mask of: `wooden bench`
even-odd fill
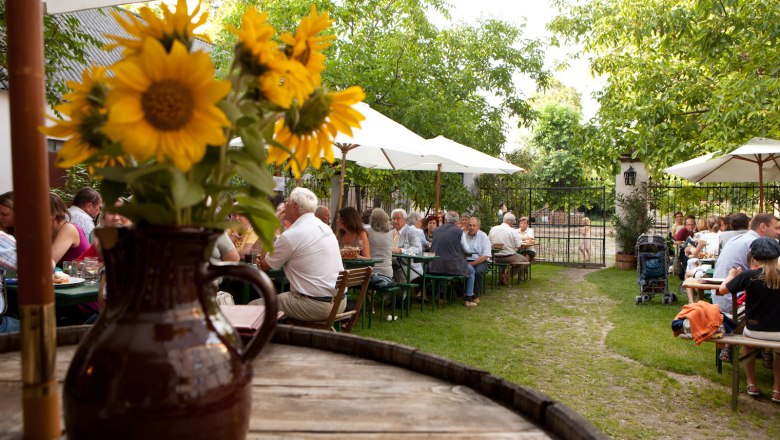
[[[721,348],[725,344],[729,345],[730,356],[732,368],[732,391],[731,406],[732,410],[736,410],[738,401],[739,389],[739,370],[740,362],[746,359],[750,354],[743,356],[738,356],[738,348],[743,346],[748,347],[764,349],[766,348],[780,351],[780,341],[772,341],[757,339],[735,334],[727,334],[720,338],[713,338],[703,341],[706,342],[715,343],[717,348]],[[721,373],[721,362],[718,355],[719,350],[715,350],[716,364],[718,368],[718,372]],[[688,335],[683,334],[678,337],[684,339],[693,339]]]

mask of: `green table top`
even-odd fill
[[[440,258],[440,256],[434,255],[418,255],[398,254],[394,253],[391,255],[395,258],[409,259],[415,262],[429,262],[436,259]]]
[[[97,301],[98,295],[98,284],[88,285],[86,283],[80,285],[68,287],[58,287],[54,289],[55,299],[55,304],[57,307],[61,307],[85,303],[93,301]],[[17,295],[17,285],[6,285],[7,291],[10,295]]]
[[[352,259],[342,259],[342,262],[345,269],[350,269],[366,267],[370,266],[372,267],[384,261],[385,260],[379,259],[365,258],[360,257]]]

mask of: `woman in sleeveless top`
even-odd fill
[[[64,203],[56,194],[50,193],[50,211],[52,230],[52,261],[55,262],[57,267],[61,267],[64,261],[73,261],[89,248],[90,244],[88,239],[82,229],[68,222],[69,215]]]
[[[336,235],[339,242],[340,247],[361,247],[361,257],[370,258],[370,246],[367,234],[364,228],[360,216],[354,207],[345,207],[338,212],[337,223],[337,231]]]

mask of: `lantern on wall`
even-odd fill
[[[625,185],[628,186],[635,186],[637,173],[636,172],[631,165],[630,165],[628,169],[623,173],[624,177]]]

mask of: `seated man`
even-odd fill
[[[480,230],[481,222],[478,217],[470,217],[468,227],[468,232],[464,234],[466,240],[467,248],[473,252],[467,259],[467,264],[474,268],[473,277],[471,274],[468,282],[473,288],[474,293],[472,302],[479,304],[480,300],[480,292],[482,284],[482,279],[487,268],[487,262],[491,255],[491,245],[487,234]],[[468,285],[466,290],[469,291]]]
[[[500,244],[504,247],[494,256],[494,260],[499,263],[518,263],[529,262],[528,257],[516,253],[521,248],[522,244],[518,231],[511,226],[515,220],[515,216],[509,212],[503,216],[503,222],[499,225],[492,227],[489,233],[489,237],[491,244]],[[504,271],[501,275],[500,284],[509,284],[510,278],[520,271],[525,269],[523,266],[512,266],[511,272]]]
[[[464,303],[465,307],[473,307],[478,305],[473,300],[473,291],[474,267],[467,264],[464,253],[468,250],[463,231],[458,223],[459,219],[458,213],[454,211],[448,211],[445,215],[445,223],[434,231],[431,249],[439,258],[432,261],[429,267],[431,275],[450,275],[465,276],[473,282],[467,283]]]
[[[273,251],[259,260],[259,266],[264,270],[283,268],[285,275],[290,283],[290,291],[282,293],[278,296],[279,309],[284,312],[286,316],[303,321],[321,321],[327,319],[332,309],[336,283],[339,274],[343,269],[340,250],[336,237],[331,228],[313,215],[318,203],[316,195],[308,189],[298,187],[293,190],[285,203],[285,219],[291,224],[275,241]],[[346,306],[346,301],[341,301],[339,312],[343,312]]]
[[[404,253],[418,255],[422,253],[422,246],[418,235],[414,228],[406,224],[407,214],[405,210],[399,208],[391,211],[391,223],[393,227],[391,232],[392,244],[392,252],[397,254]],[[399,283],[409,283],[421,276],[423,272],[421,263],[411,263],[411,267],[405,265],[410,264],[410,260],[400,261],[396,258],[393,259],[394,280]],[[409,270],[409,280],[406,279],[406,271]]]

